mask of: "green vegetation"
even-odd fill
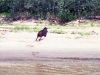
[[[42,28],[40,27],[33,27],[33,31],[36,32],[40,31]]]
[[[78,34],[82,35],[80,36],[91,35],[91,33],[89,32],[78,32]]]
[[[81,32],[76,31],[72,31],[71,34],[78,34],[82,36],[89,35],[91,35],[91,32],[86,32],[82,31],[84,32],[79,31]]]
[[[92,18],[96,18],[94,17],[100,15],[100,0],[0,0],[0,14],[1,12],[0,16],[5,15],[6,17],[6,18],[10,18],[11,21],[11,19],[14,20],[20,20],[18,19],[26,20],[34,17],[35,19],[39,20],[40,24],[41,22],[41,20],[49,20],[51,25],[52,25],[53,21],[54,20],[58,22],[63,23],[71,21],[74,19],[75,19],[85,16],[95,16]],[[8,20],[10,19],[6,19]]]
[[[71,24],[65,26],[57,25],[51,25],[53,26],[47,25],[37,25],[39,26],[35,25],[28,25],[24,24],[26,25],[22,24],[14,24],[10,25],[4,24],[0,24],[0,29],[6,29],[10,31],[11,32],[25,31],[28,32],[37,32],[44,28],[46,26],[48,28],[48,32],[50,33],[63,34],[70,34],[78,36],[76,35],[77,33],[79,37],[76,37],[76,39],[81,38],[83,36],[94,35],[99,33],[97,33],[93,30],[97,27],[100,27],[100,22],[99,21],[91,21],[93,20],[89,21],[85,20],[86,21],[81,21],[82,24],[79,26],[74,26],[70,25],[73,23],[69,23]],[[88,30],[86,29],[91,29],[92,27],[93,31],[92,30],[90,31],[84,31],[84,29]],[[93,22],[93,26],[91,26],[91,23]],[[69,36],[68,38],[70,38]]]
[[[21,25],[23,26],[14,26],[13,28],[9,28],[10,30],[10,32],[17,31],[24,31],[33,32],[37,32],[41,30],[42,29],[44,28],[37,26],[33,27],[25,26]],[[64,34],[65,32],[61,29],[52,29],[54,30],[50,30],[50,34],[51,33]],[[52,27],[48,29],[50,29],[53,27],[51,26]]]
[[[15,27],[11,29],[10,32],[17,31],[24,31],[33,32],[37,32],[41,30],[43,28],[39,27],[33,27],[25,26],[21,25],[23,26],[13,26]]]
[[[52,33],[62,34],[66,33],[64,31],[60,29],[61,30],[56,29],[49,31]]]
[[[14,30],[28,30],[31,29],[27,26],[16,26],[15,25]]]

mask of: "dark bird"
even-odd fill
[[[45,26],[44,29],[39,31],[37,35],[36,42],[38,38],[39,38],[39,42],[43,36],[46,37],[48,31],[47,31],[47,28]],[[40,38],[39,37],[40,37]]]

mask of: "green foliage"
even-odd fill
[[[37,32],[41,30],[43,28],[38,27],[34,27],[33,30],[35,32]]]
[[[61,17],[60,17],[63,23],[71,21],[73,18],[74,20],[74,18],[73,14],[69,11],[65,11],[67,12],[63,12],[61,15]]]
[[[39,27],[32,27],[34,28],[26,26],[22,25],[24,26],[16,26],[10,30],[10,32],[17,31],[26,31],[33,32],[37,32],[41,30],[43,28]]]
[[[40,19],[43,20],[48,18],[47,14],[50,13],[51,16],[56,16],[54,17],[60,18],[63,23],[66,22],[70,21],[74,19],[82,16],[95,15],[99,15],[100,11],[100,0],[0,0],[0,13],[10,13],[11,15],[7,17],[11,17],[14,18],[20,16],[20,17],[23,16],[27,17],[34,16],[39,16]]]
[[[28,30],[31,29],[27,26],[16,26],[15,25],[14,30]]]
[[[52,33],[62,34],[66,33],[64,31],[60,29],[61,30],[58,29],[53,30],[49,31]]]

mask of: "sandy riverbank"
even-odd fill
[[[82,36],[75,34],[60,34],[48,33],[47,37],[45,38],[39,42],[35,41],[37,33],[33,32],[7,32],[3,34],[0,35],[1,36],[0,41],[0,75],[67,75],[100,75],[100,36],[100,29],[95,29],[95,32],[99,34],[96,35]],[[68,29],[68,31],[73,31],[72,29]],[[87,30],[83,30],[86,31],[90,29],[88,29]],[[90,30],[91,31],[92,31],[92,29]]]
[[[100,58],[100,31],[99,29],[95,29],[98,34],[96,35],[82,36],[75,34],[60,34],[48,33],[47,37],[45,39],[43,36],[43,40],[39,41],[41,42],[35,41],[36,37],[36,34],[38,34],[34,32],[28,33],[30,32],[7,32],[3,35],[2,36],[1,34],[2,38],[0,38],[0,58],[17,57],[17,58],[20,57],[26,57],[30,58],[37,57],[60,57],[65,58],[70,57],[74,58],[72,57],[87,58]],[[67,31],[69,31],[73,30],[71,29],[69,30]]]

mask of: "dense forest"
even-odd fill
[[[59,19],[60,22],[64,23],[72,20],[77,18],[84,17],[91,16],[91,15],[95,17],[95,16],[100,15],[100,0],[0,0],[0,13],[5,13],[9,14],[5,17],[10,18],[13,20],[26,19],[32,18],[34,17],[35,19],[48,20],[51,18]]]

